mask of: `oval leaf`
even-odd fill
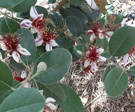
[[[119,29],[115,31],[110,40],[109,45],[109,50],[112,56],[122,56],[130,52],[130,51],[133,47],[135,43],[135,37],[134,39],[135,32],[135,28],[134,28],[130,26],[124,26],[126,27],[119,28]]]
[[[114,22],[114,24],[120,24],[121,23],[123,19],[123,15],[121,14],[119,14],[116,18]]]
[[[56,83],[54,84],[48,85],[37,83],[38,84],[38,88],[41,90],[44,90],[44,93],[43,94],[47,97],[51,97],[55,99],[57,103],[61,103],[65,101],[66,97],[64,91],[60,85]]]
[[[32,88],[25,88],[21,89],[17,91],[14,92],[7,97],[2,103],[0,107],[0,112],[42,112],[44,107],[45,101],[42,95],[36,90]]]
[[[2,22],[1,25],[1,32],[0,33],[3,35],[9,33],[13,33],[17,31],[20,27],[20,25],[15,21],[6,17],[4,17]]]
[[[73,35],[78,37],[79,36],[80,36],[83,30],[83,27],[81,22],[80,19],[74,16],[68,16],[66,19],[67,28],[69,29],[69,30]]]
[[[106,77],[104,82],[105,90],[109,97],[110,96],[112,98],[117,98],[121,96],[127,87],[128,83],[128,79],[127,75],[123,69],[119,67],[116,67],[110,71]]]
[[[13,12],[26,12],[30,10],[31,6],[34,6],[36,4],[37,0],[23,0],[23,2],[22,2],[11,9],[9,9]]]
[[[40,74],[36,76],[35,79],[39,82],[43,84],[49,84],[58,82],[67,72],[70,66],[72,58],[70,53],[66,50],[62,48],[59,48],[55,49],[49,52],[45,53],[39,57],[35,63],[34,69],[34,73],[32,74],[35,74],[37,70],[37,65],[41,62],[45,62],[47,65],[47,70],[39,73]]]
[[[3,8],[10,8],[15,6],[19,4],[25,0],[0,0],[0,7]]]
[[[70,0],[70,4],[74,6],[79,6],[86,1],[84,0]]]
[[[28,50],[31,54],[30,56],[25,56],[23,54],[21,58],[23,62],[27,65],[31,64],[34,59],[35,58],[37,49],[35,43],[34,38],[32,34],[29,30],[25,28],[22,28],[18,30],[17,33],[19,33],[21,36],[21,43],[19,44],[23,45],[21,46]]]
[[[4,64],[1,60],[0,63],[0,92],[3,91],[9,90],[11,89],[9,88],[13,86],[13,77],[11,72],[7,66],[8,65]]]
[[[66,99],[62,104],[61,102],[60,107],[66,112],[84,112],[84,108],[81,101],[79,97],[74,91],[72,91],[74,90],[69,87],[65,85],[61,84],[60,85],[64,90],[66,95]]]
[[[130,68],[129,72],[134,75],[132,76],[135,76],[135,66],[134,66]]]

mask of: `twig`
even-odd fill
[[[12,17],[7,14],[2,12],[3,11],[0,11],[1,15],[2,13],[3,15],[8,17],[17,22],[19,22],[14,18]]]
[[[67,4],[68,0],[63,0],[56,6],[57,7],[52,10],[54,12],[59,10],[61,6],[62,7],[66,2]]]
[[[21,86],[18,87],[17,90],[22,88],[24,85],[30,78],[33,72],[34,64],[33,62],[32,65],[31,70],[26,79],[22,82]]]

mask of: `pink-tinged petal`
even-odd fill
[[[30,10],[30,15],[34,20],[38,18],[39,15],[38,14],[35,8],[35,7],[32,6]]]
[[[26,71],[21,71],[21,78],[23,79],[27,77],[27,75]]]
[[[32,55],[31,54],[27,49],[23,48],[19,45],[18,49],[17,50],[20,54],[30,56],[28,55]]]
[[[104,49],[102,48],[97,49],[96,51],[99,55],[103,53],[104,51]]]
[[[93,31],[92,30],[88,30],[87,33],[88,35],[92,35],[93,33]]]
[[[13,51],[12,56],[14,60],[18,63],[20,62],[20,57],[19,53],[18,53],[15,51]]]
[[[32,22],[31,21],[26,19],[27,20],[23,20],[20,24],[20,27],[23,28],[28,28],[32,27]]]
[[[89,55],[90,52],[88,51],[87,50],[86,55]]]
[[[39,91],[41,94],[42,96],[44,91],[43,90],[39,90]]]
[[[7,51],[7,48],[5,44],[3,43],[1,43],[0,46],[2,50]]]
[[[40,19],[41,21],[43,19],[44,15],[43,14],[39,14],[38,16]]]
[[[52,110],[56,110],[57,109],[57,105],[56,107],[55,105],[51,103],[47,103],[46,105]]]
[[[25,88],[31,88],[31,84],[27,82],[22,86]]]
[[[108,34],[107,35],[110,37],[114,34],[112,33],[114,32],[110,31],[106,33]]]
[[[32,34],[37,33],[38,33],[38,31],[35,27],[31,27],[31,29],[30,29]]]
[[[53,40],[50,40],[50,44],[55,47],[55,46],[59,46],[58,45],[55,40],[51,39]]]
[[[92,72],[96,72],[97,68],[96,62],[92,62],[91,65],[91,70]]]
[[[47,52],[52,50],[52,45],[51,45],[48,43],[47,43],[45,48]]]
[[[93,42],[94,41],[96,37],[94,33],[90,36],[90,41]]]
[[[48,97],[45,101],[45,103],[56,102],[56,100],[50,97]]]
[[[84,64],[84,68],[87,68],[90,64],[89,60],[85,60]]]
[[[105,36],[101,33],[99,33],[99,39],[103,39],[104,37]]]
[[[46,109],[42,112],[50,112],[50,111]]]
[[[39,37],[35,39],[36,46],[41,46],[43,43],[43,41],[41,37]]]
[[[106,60],[106,58],[102,56],[97,56],[99,57],[98,61],[105,62]]]
[[[123,56],[123,61],[125,65],[128,61],[129,55],[129,54],[127,54]]]

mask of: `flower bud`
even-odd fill
[[[47,65],[43,62],[40,62],[37,66],[37,72],[41,72],[46,70],[47,69]]]

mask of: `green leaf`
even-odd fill
[[[106,77],[104,82],[105,90],[109,97],[110,96],[112,98],[117,98],[121,96],[124,92],[126,89],[128,85],[128,79],[127,75],[123,69],[119,67],[116,67],[110,71]]]
[[[39,73],[39,75],[38,75],[34,78],[38,81],[36,82],[39,82],[43,84],[50,84],[58,82],[67,72],[70,66],[72,58],[70,53],[66,50],[62,48],[59,48],[55,49],[46,53],[45,53],[39,57],[35,63],[33,74],[35,74],[37,70],[37,65],[41,62],[45,62],[47,66],[47,70]]]
[[[70,0],[70,4],[74,6],[79,6],[85,2],[85,0]]]
[[[43,96],[36,90],[32,88],[25,88],[21,89],[17,91],[14,92],[7,97],[2,103],[0,107],[0,112],[42,112],[44,107],[45,102]]]
[[[87,14],[92,12],[90,8],[85,4],[81,4],[79,7],[84,13],[88,13]]]
[[[129,72],[134,75],[132,76],[135,76],[135,66],[134,66],[130,68]]]
[[[123,15],[121,14],[119,14],[116,18],[114,22],[114,24],[120,24],[121,23],[123,19]]]
[[[56,41],[58,44],[60,46],[66,49],[70,49],[73,45],[74,43],[74,41],[67,37],[64,37],[56,39]]]
[[[103,81],[105,81],[105,79],[108,74],[115,66],[110,65],[108,66],[107,67],[104,73],[103,77]]]
[[[64,22],[60,13],[56,12],[50,12],[49,15],[51,19],[54,23],[57,28],[63,28],[64,26]]]
[[[38,14],[43,14],[45,19],[46,18],[48,17],[48,12],[44,7],[40,6],[35,6],[36,10],[37,10]]]
[[[4,17],[2,22],[1,25],[1,32],[0,33],[3,35],[9,33],[13,33],[17,31],[20,27],[20,25],[15,21],[6,17]]]
[[[11,72],[7,66],[8,65],[4,64],[1,60],[0,63],[0,92],[8,90],[10,90],[10,87],[14,86],[13,85],[13,77]]]
[[[86,50],[87,50],[86,45],[82,44],[80,45],[78,45],[74,47],[74,52],[78,58],[79,58],[83,57]]]
[[[6,91],[0,92],[0,106],[2,102],[2,100],[3,102],[5,98],[13,92],[13,90],[8,90]],[[19,84],[20,86],[20,82],[19,82],[15,80],[13,80],[13,86],[14,88],[18,87]]]
[[[81,35],[82,38],[85,43],[90,43],[90,36],[88,36],[86,32],[83,32]]]
[[[134,28],[130,26],[127,26],[120,28],[114,32],[114,33],[111,38],[109,42],[109,50],[111,55],[114,56],[122,56],[130,52],[130,51],[133,47],[135,43],[135,37],[134,39],[135,32],[135,28]]]
[[[25,0],[0,0],[0,7],[3,8],[10,8],[15,6],[19,4]]]
[[[10,11],[15,12],[26,12],[30,10],[31,6],[34,6],[36,4],[37,0],[23,0],[23,2],[22,2],[11,9],[10,10]]]
[[[102,49],[103,47],[105,51],[108,47],[108,43],[109,45],[107,38],[105,36],[104,39],[101,40],[102,44]]]
[[[83,13],[80,9],[76,8],[71,8],[73,7],[67,9],[73,14],[70,16],[74,16],[78,17],[81,21],[83,25],[87,24],[88,23],[88,19],[85,13]]]
[[[61,102],[60,106],[65,112],[84,112],[84,108],[81,101],[79,97],[74,91],[74,90],[67,86],[62,84],[59,85],[64,89],[66,95],[66,99],[62,104]]]
[[[12,58],[11,57],[10,62],[9,64],[12,69],[16,71],[21,71],[25,69],[25,66],[23,64],[19,63],[18,63]]]
[[[81,22],[80,19],[74,16],[68,16],[66,19],[66,21],[67,27],[72,34],[77,37],[79,37],[81,34],[83,30],[83,27]]]
[[[65,101],[66,97],[64,91],[60,85],[56,83],[54,84],[48,85],[37,83],[38,84],[38,88],[41,90],[44,90],[44,93],[43,93],[47,99],[47,97],[51,97],[55,99],[57,103],[61,103]]]
[[[108,15],[114,14],[114,11],[110,9],[108,9],[106,13]]]
[[[21,46],[25,48],[32,54],[29,56],[25,56],[23,54],[21,58],[23,62],[27,65],[31,64],[32,62],[35,58],[37,49],[35,43],[34,38],[32,34],[29,30],[25,28],[22,28],[18,30],[17,33],[19,33],[21,36],[21,40],[22,40],[20,44],[23,45]]]

